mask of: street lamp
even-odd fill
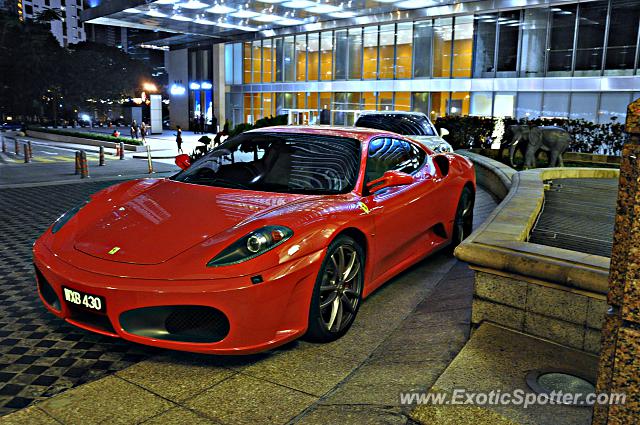
[[[143,82],[143,87],[144,91],[151,92],[156,92],[158,91],[157,86],[153,83],[145,82],[144,84]]]

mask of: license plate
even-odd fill
[[[89,294],[74,290],[69,288],[63,287],[63,293],[65,301],[78,307],[86,309],[91,311],[104,313],[106,311],[106,307],[104,298],[100,296],[94,295]]]

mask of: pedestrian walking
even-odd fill
[[[138,125],[136,120],[133,120],[132,126],[133,138],[136,139],[138,138]]]
[[[218,133],[218,121],[217,117],[213,114],[212,115],[212,120],[211,125],[213,134],[214,133]]]
[[[178,126],[176,127],[177,131],[176,136],[176,140],[178,151],[178,153],[184,153],[182,149],[182,131],[180,126]]]
[[[194,134],[198,134],[199,133],[198,128],[199,124],[198,115],[195,115],[193,121],[193,128]]]
[[[144,121],[142,121],[140,125],[140,134],[143,144],[146,144],[146,137],[147,127]]]
[[[199,120],[200,128],[200,132],[205,135],[206,131],[205,125],[206,121],[204,114],[201,114]]]

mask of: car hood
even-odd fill
[[[136,264],[156,264],[164,262],[195,245],[213,236],[269,211],[290,204],[300,198],[309,198],[303,195],[258,192],[188,184],[169,180],[158,180],[142,190],[128,187],[110,194],[93,200],[77,214],[82,228],[75,236],[75,249],[92,256],[111,261]],[[146,183],[140,182],[138,186]]]

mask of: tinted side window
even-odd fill
[[[425,158],[425,152],[408,142],[391,138],[379,138],[371,141],[369,145],[366,169],[366,181],[367,183],[380,177],[388,170],[395,170],[411,174],[417,171],[423,165]]]

